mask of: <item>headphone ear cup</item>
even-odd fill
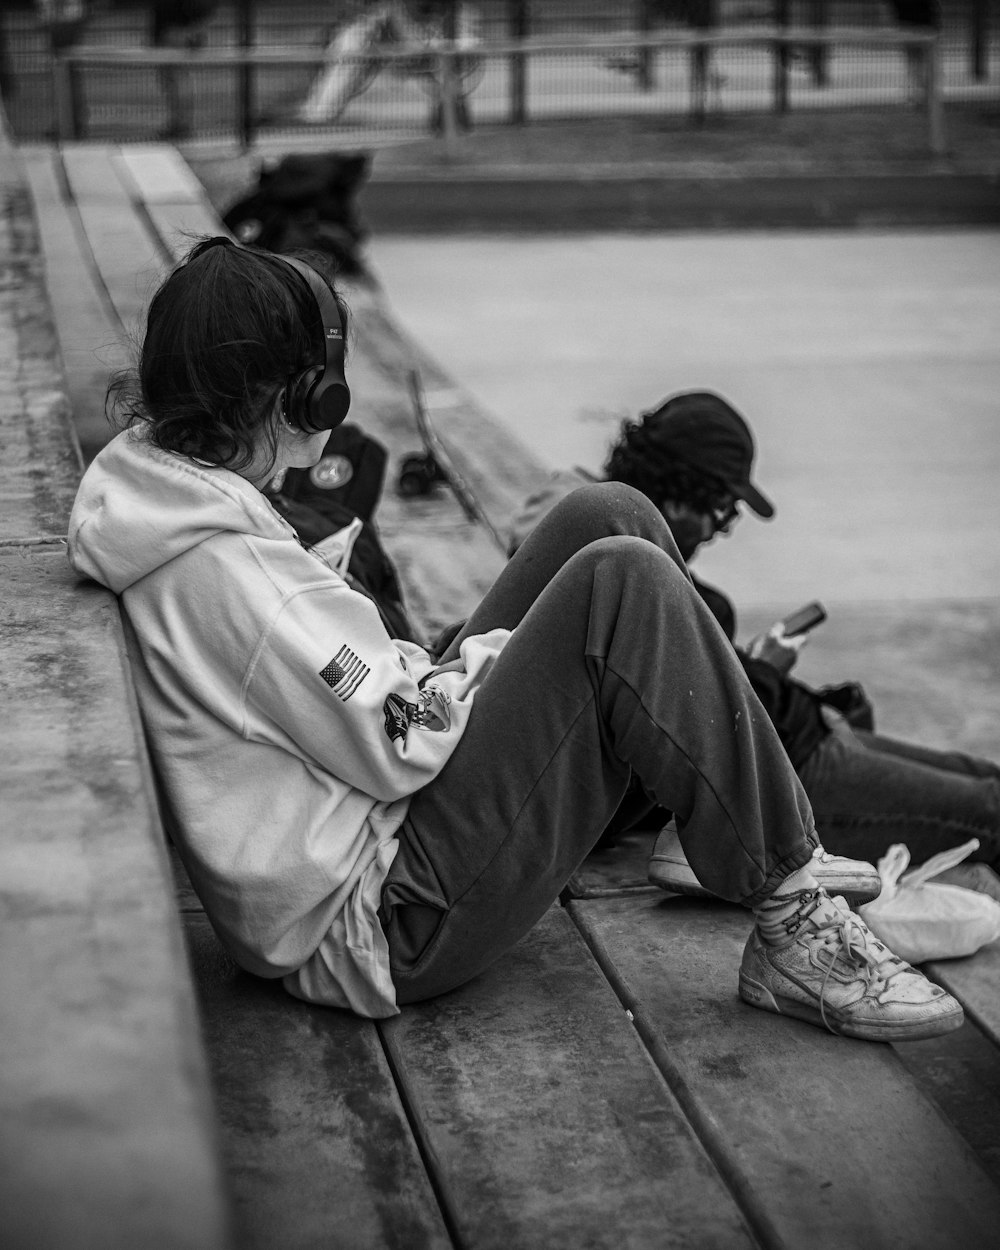
[[[310,433],[333,429],[345,419],[350,406],[351,398],[344,371],[346,322],[332,291],[320,274],[309,265],[295,257],[283,256],[283,260],[300,275],[313,298],[319,314],[324,338],[324,363],[292,376],[286,384],[286,419],[292,424]]]
[[[351,402],[351,394],[346,381],[331,377],[328,369],[310,394],[310,403],[309,410],[314,426],[323,429],[333,429],[342,423],[348,414]]]
[[[291,376],[287,381],[284,394],[285,416],[288,423],[299,429],[312,432],[314,428],[310,404],[311,392],[321,371],[314,367]]]

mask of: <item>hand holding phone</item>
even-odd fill
[[[826,611],[818,601],[813,601],[777,622],[765,633],[754,638],[749,645],[748,653],[752,658],[764,661],[783,674],[789,673],[797,660],[799,651],[806,641],[809,631],[826,619]]]
[[[824,621],[827,617],[826,610],[819,601],[812,601],[784,618],[779,622],[783,636],[789,638],[805,634]]]

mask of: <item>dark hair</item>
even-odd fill
[[[668,455],[655,435],[652,420],[658,413],[647,413],[641,418],[623,423],[619,439],[611,448],[604,472],[605,479],[630,485],[642,492],[659,508],[667,500],[686,505],[696,511],[706,513],[722,507],[732,500],[732,492],[723,480]]]
[[[249,466],[262,443],[276,456],[276,427],[270,416],[275,399],[291,375],[324,361],[323,325],[316,302],[300,275],[276,255],[259,249],[234,245],[222,236],[199,241],[162,284],[151,301],[137,367],[116,375],[109,384],[106,407],[113,422],[121,428],[145,423],[151,442],[164,449],[238,471]],[[334,290],[329,259],[309,253],[301,256],[322,273],[334,293],[346,329],[348,311]]]

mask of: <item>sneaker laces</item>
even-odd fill
[[[822,1023],[830,1032],[836,1032],[827,1021],[825,1007],[827,987],[837,961],[843,957],[865,982],[865,993],[874,990],[878,995],[880,986],[907,966],[875,937],[860,918],[837,900],[831,899],[821,887],[804,900],[802,908],[786,924],[791,936],[793,931],[800,932],[805,920],[815,929],[815,936],[821,947],[831,953],[819,990],[819,1004]],[[882,967],[887,961],[898,965],[887,975]],[[818,919],[814,913],[825,903],[823,919]]]

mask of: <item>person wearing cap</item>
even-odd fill
[[[806,634],[788,638],[778,624],[735,650],[755,693],[771,720],[810,801],[824,853],[875,863],[894,842],[905,842],[915,864],[976,837],[980,845],[968,858],[1000,869],[1000,769],[991,761],[902,742],[874,733],[868,706],[855,683],[815,690],[790,676]],[[727,400],[708,390],[676,394],[635,420],[625,422],[606,462],[604,479],[631,485],[652,500],[667,521],[684,561],[689,564],[703,545],[731,531],[744,505],[764,520],[774,516],[774,505],[752,479],[755,445],[748,423]],[[544,489],[527,500],[511,526],[509,550],[513,552],[558,498],[594,478],[580,469],[556,473]],[[649,871],[653,882],[676,892],[705,894],[686,860],[674,831],[669,826],[654,848]],[[725,593],[692,577],[693,584],[732,643],[738,630],[734,607]],[[633,793],[627,812],[615,823],[615,833],[651,814],[651,806]]]

